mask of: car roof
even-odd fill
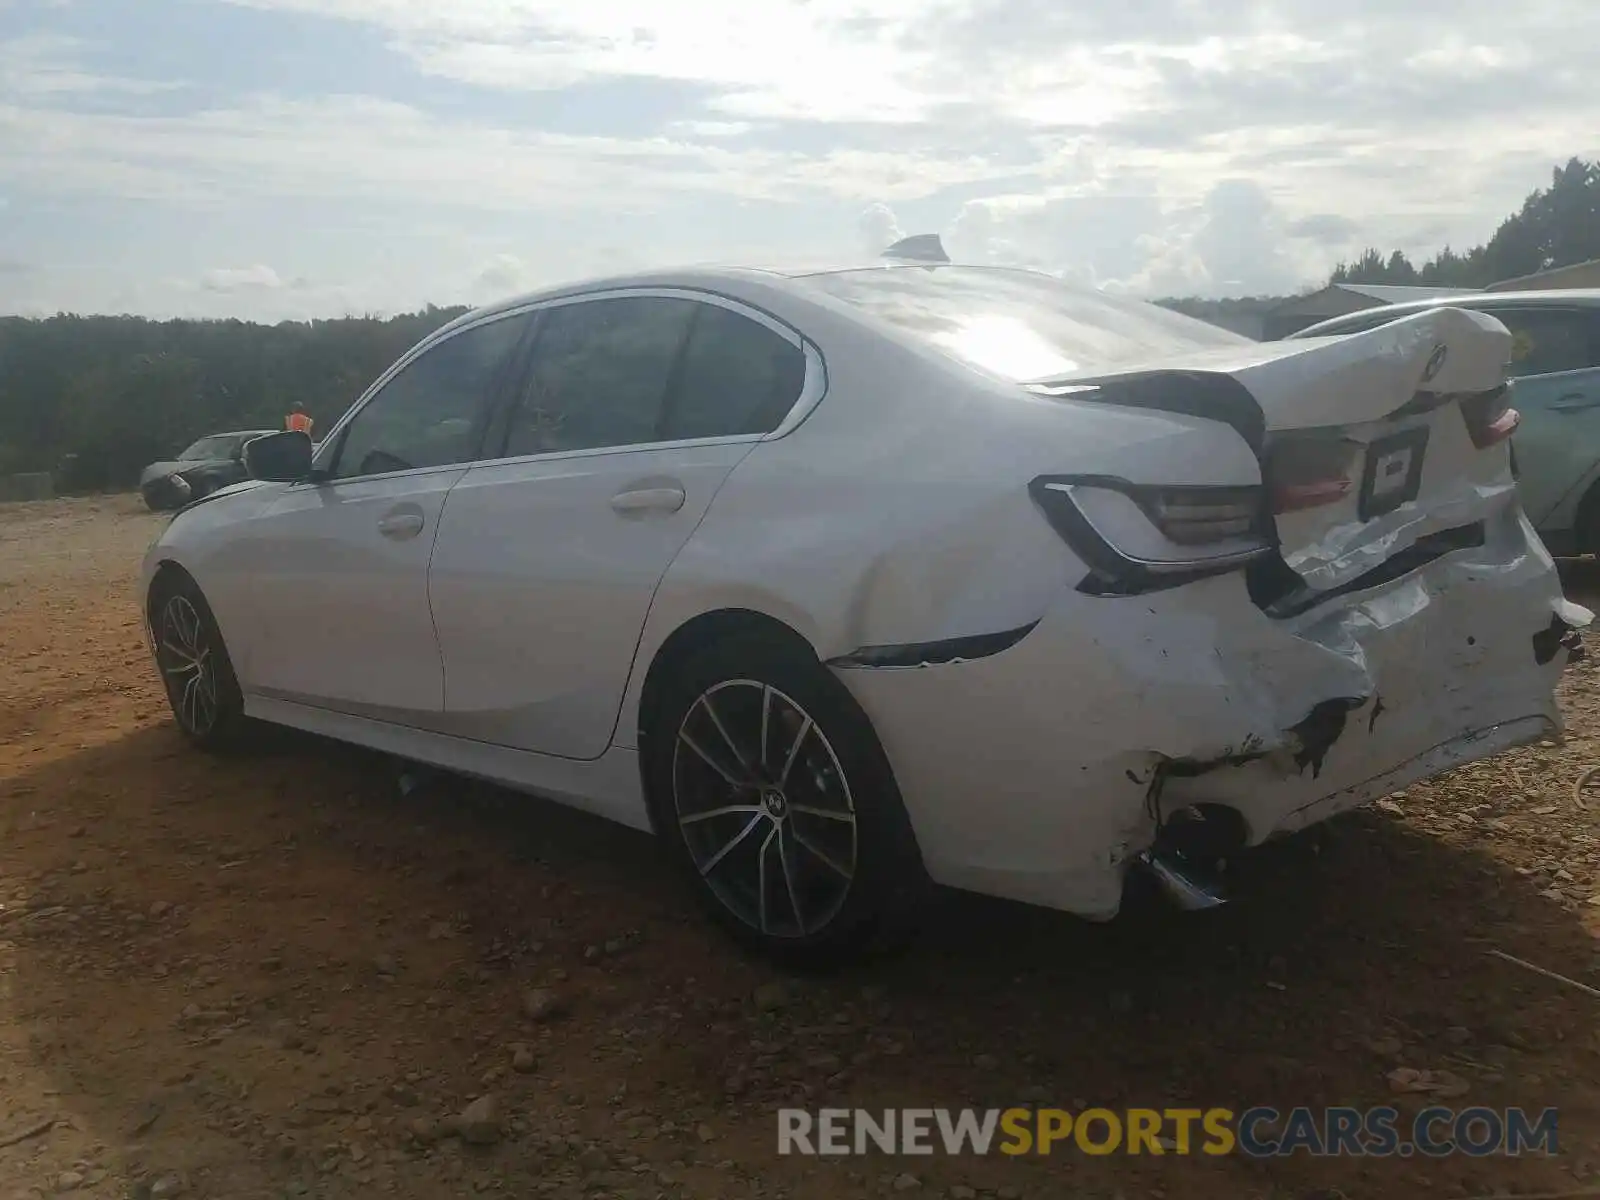
[[[687,287],[715,291],[722,285],[756,282],[772,283],[855,271],[948,270],[1020,273],[1047,279],[1057,278],[1047,273],[1027,268],[965,262],[933,262],[865,256],[859,259],[781,260],[762,265],[699,264],[576,280],[510,297],[469,311],[440,328],[429,341],[467,324],[527,305],[566,296],[617,289],[649,287]]]

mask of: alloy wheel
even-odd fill
[[[721,904],[749,927],[770,938],[804,938],[825,928],[842,910],[857,872],[857,815],[848,780],[826,735],[800,704],[779,689],[752,679],[723,681],[699,695],[681,720],[673,756],[673,796],[678,827],[696,870]]]
[[[218,718],[219,708],[214,653],[198,610],[188,597],[174,594],[162,606],[158,646],[158,659],[177,718],[191,734],[201,738],[210,733]]]

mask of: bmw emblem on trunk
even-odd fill
[[[1426,364],[1422,378],[1423,383],[1431,382],[1441,371],[1448,356],[1448,349],[1443,343],[1435,347]]]

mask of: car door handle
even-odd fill
[[[623,514],[657,511],[669,513],[678,511],[685,503],[686,493],[681,487],[669,486],[659,486],[623,491],[613,496],[610,503],[614,511]]]
[[[387,515],[379,521],[378,530],[385,537],[394,540],[406,540],[416,536],[424,529],[425,519],[421,513],[413,512],[395,512]]]
[[[1600,395],[1587,395],[1583,393],[1570,393],[1562,396],[1552,403],[1550,407],[1555,411],[1571,412],[1600,407]]]

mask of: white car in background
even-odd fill
[[[693,269],[583,283],[478,310],[432,335],[393,366],[331,431],[314,457],[304,435],[282,433],[250,443],[251,481],[189,506],[150,550],[143,575],[151,640],[180,727],[201,746],[223,745],[257,717],[551,796],[659,836],[715,916],[765,952],[817,960],[849,954],[904,926],[929,880],[1105,919],[1117,913],[1129,872],[1148,871],[1185,905],[1214,903],[1205,859],[1311,824],[1435,773],[1557,732],[1553,689],[1591,614],[1565,601],[1551,562],[1523,515],[1508,467],[1507,331],[1491,317],[1438,308],[1350,338],[1258,344],[1150,305],[1083,291],[1028,271],[953,265],[922,243],[867,267],[810,273]]]

